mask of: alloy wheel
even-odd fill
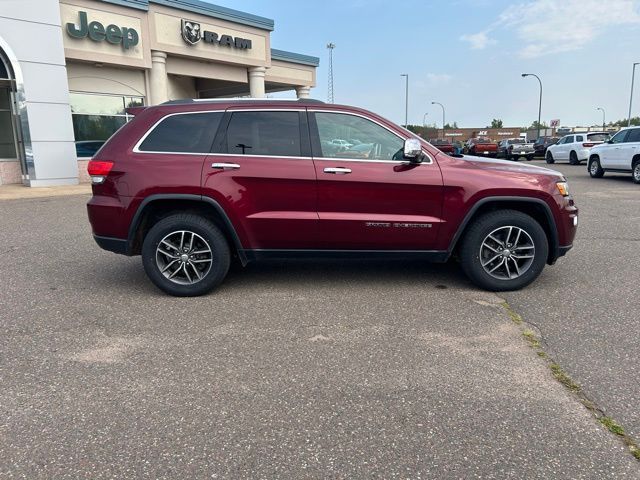
[[[174,283],[182,285],[189,285],[197,283],[206,277],[211,269],[213,261],[213,254],[210,246],[204,238],[194,232],[186,230],[170,232],[158,244],[156,251],[156,265],[162,275]]]
[[[529,270],[535,258],[535,246],[532,238],[524,229],[514,226],[503,226],[494,230],[485,237],[480,248],[480,262],[485,272],[496,279],[505,280],[511,280],[519,277]]]
[[[590,172],[592,176],[596,176],[598,174],[599,166],[598,162],[595,160],[594,159],[591,163],[590,168]]]
[[[636,183],[640,183],[640,162],[637,162],[635,166],[633,172],[633,177]]]

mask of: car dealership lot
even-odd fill
[[[273,262],[235,269],[219,290],[205,297],[180,299],[161,294],[147,281],[138,258],[125,259],[102,251],[91,240],[84,207],[87,196],[0,201],[2,254],[0,268],[3,291],[1,309],[0,474],[25,478],[182,477],[354,477],[615,478],[638,478],[640,464],[554,379],[494,297],[471,286],[457,266],[396,262]],[[636,399],[640,397],[638,371],[638,243],[640,236],[640,190],[627,175],[590,180],[584,166],[553,165],[568,176],[582,216],[575,248],[526,290],[501,295],[526,319],[540,329],[546,349],[583,387],[587,395],[638,438],[640,430]]]

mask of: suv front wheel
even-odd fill
[[[216,225],[201,216],[193,214],[173,214],[159,221],[151,228],[145,237],[142,248],[142,260],[145,271],[152,282],[163,291],[174,296],[198,296],[209,292],[223,281],[228,271],[230,263],[230,250],[225,238]]]
[[[459,256],[462,269],[472,282],[482,288],[494,291],[504,291],[520,289],[534,281],[541,273],[546,263],[549,247],[545,232],[539,223],[530,216],[516,210],[500,210],[480,216],[467,230],[459,251]]]
[[[605,173],[601,166],[600,161],[598,156],[595,156],[590,159],[588,169],[589,173],[592,178],[602,178]]]

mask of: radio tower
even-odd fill
[[[328,103],[334,104],[334,92],[333,69],[333,64],[332,59],[333,55],[333,50],[335,47],[335,43],[327,43],[327,49],[329,49],[329,56],[328,79],[328,90],[327,97]]]

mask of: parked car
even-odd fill
[[[555,144],[559,141],[560,137],[543,136],[538,138],[533,144],[534,152],[535,156],[544,157],[546,156],[546,152],[548,147]]]
[[[605,172],[620,172],[631,173],[633,180],[636,184],[640,184],[640,127],[631,127],[622,129],[606,142],[593,147],[589,158],[588,169],[591,177],[596,178],[601,178]]]
[[[548,147],[545,158],[548,164],[552,164],[560,160],[568,160],[571,165],[577,165],[590,158],[590,152],[593,147],[600,144],[609,139],[609,133],[605,132],[589,132],[587,133],[574,133],[563,137],[555,144]]]
[[[206,294],[224,280],[233,257],[242,264],[266,258],[353,257],[408,258],[444,262],[454,256],[472,281],[482,288],[497,291],[523,288],[538,277],[546,264],[552,264],[570,249],[577,229],[578,212],[563,175],[552,170],[472,157],[456,158],[444,154],[426,141],[378,115],[362,109],[307,100],[222,100],[177,101],[129,110],[135,117],[113,135],[88,165],[93,194],[86,207],[96,243],[104,249],[126,255],[141,255],[146,274],[158,288],[177,297]],[[338,156],[323,147],[337,132],[344,132],[374,146],[367,158]]]
[[[501,141],[498,146],[498,155],[502,155],[506,160],[516,160],[520,157],[524,157],[529,161],[533,159],[534,152],[532,143],[528,143],[525,139],[519,138],[509,138]]]
[[[455,149],[453,144],[448,141],[444,139],[434,139],[430,141],[430,143],[439,150],[450,155],[455,153]]]
[[[472,138],[467,141],[466,148],[466,154],[474,156],[482,156],[497,157],[497,144],[491,140],[483,137],[477,138]]]
[[[339,139],[333,139],[329,142],[337,147],[344,149],[347,149],[353,145],[353,144],[346,141],[347,140]]]

